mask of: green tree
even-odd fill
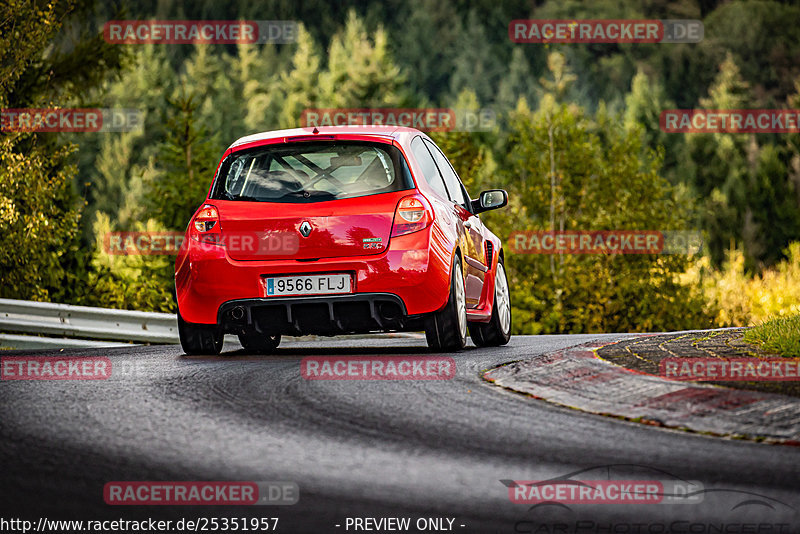
[[[503,65],[497,61],[488,37],[486,29],[479,19],[476,11],[473,9],[468,12],[466,19],[461,24],[461,29],[455,41],[456,51],[452,59],[452,73],[450,77],[450,98],[455,99],[462,90],[468,89],[472,90],[480,101],[488,102],[495,96]]]
[[[532,111],[522,99],[511,117],[509,138],[497,157],[512,195],[510,219],[515,225],[505,230],[682,230],[691,210],[690,202],[657,173],[662,162],[657,154],[643,150],[641,129],[625,127],[623,121],[601,108],[593,119],[580,107],[558,102],[553,93],[546,93],[538,110]],[[688,266],[687,257],[677,255],[573,255],[540,256],[508,253],[507,262],[515,291],[512,295],[516,327],[520,333],[563,333],[678,329],[707,323],[698,288],[681,284],[678,277]],[[542,85],[562,94],[568,91],[568,68],[557,58],[551,58],[551,81]]]
[[[242,87],[242,100],[246,105],[244,120],[245,132],[239,132],[239,135],[277,129],[280,127],[279,116],[285,102],[281,90],[281,75],[289,71],[287,67],[287,60],[278,54],[274,45],[265,45],[259,49],[248,45],[239,45],[238,54],[234,61],[234,69]],[[233,135],[230,141],[237,136]]]
[[[739,1],[721,3],[705,20],[706,36],[700,48],[713,49],[704,54],[718,60],[729,53],[734,57],[741,71],[742,78],[747,81],[759,100],[758,107],[769,107],[778,102],[783,102],[794,91],[794,81],[800,73],[797,58],[800,53],[800,27],[795,22],[800,19],[800,6],[795,2],[783,2],[773,0]]]
[[[456,43],[460,36],[461,28],[458,22],[460,19],[458,7],[452,3],[435,0],[409,0],[397,15],[391,28],[396,58],[399,64],[404,65],[410,74],[408,78],[408,89],[422,100],[438,102],[443,94],[450,90],[451,66],[458,51]],[[476,43],[469,43],[470,48]]]
[[[73,161],[74,146],[67,144],[56,134],[7,132],[0,141],[0,274],[0,297],[42,300],[68,298],[68,290],[81,274],[75,269],[80,253],[77,229],[82,207],[71,187],[76,171]],[[4,58],[0,70],[0,108],[63,107],[82,100],[88,90],[99,85],[111,74],[121,67],[124,59],[123,52],[105,44],[101,36],[83,21],[91,18],[92,11],[90,2],[71,1],[44,3],[11,1],[0,6],[0,52]],[[68,42],[59,32],[64,24],[69,24],[76,30]]]
[[[17,152],[14,145],[18,136],[11,136],[0,140],[0,249],[0,297],[47,301],[66,277],[61,255],[67,253],[80,217],[80,209],[75,206],[69,185],[76,168],[66,163],[72,151],[71,147],[62,147],[56,152],[41,153],[37,147],[26,153]]]
[[[298,127],[303,110],[316,107],[319,99],[319,85],[321,57],[313,38],[301,24],[298,29],[298,41],[288,69],[280,75],[280,87],[283,94],[283,109],[280,115],[279,122],[282,127]]]
[[[407,103],[407,96],[404,89],[406,75],[394,62],[388,47],[388,35],[382,27],[378,27],[370,38],[363,22],[354,11],[350,11],[344,30],[333,37],[328,54],[327,69],[319,76],[319,106],[341,108],[362,107],[398,106]]]
[[[523,48],[514,48],[507,74],[501,77],[495,101],[498,112],[507,112],[512,111],[520,98],[524,98],[531,105],[537,105],[539,85],[533,82],[534,78]]]
[[[733,248],[737,242],[744,242],[748,270],[755,268],[763,251],[763,244],[759,243],[760,229],[754,227],[750,204],[750,196],[754,191],[760,149],[754,134],[710,133],[698,133],[687,135],[687,157],[683,159],[679,172],[686,177],[703,202],[700,214],[703,228],[708,234],[708,250],[715,265],[721,265],[727,249]],[[728,54],[719,67],[719,71],[706,97],[700,99],[700,105],[705,109],[738,109],[750,107],[751,99],[747,82],[743,80],[732,55]]]
[[[117,79],[107,81],[104,85],[93,91],[92,98],[104,107],[138,110],[142,115],[142,129],[122,134],[112,133],[80,134],[81,150],[78,155],[79,173],[81,177],[80,187],[89,204],[84,226],[91,232],[95,210],[110,212],[117,210],[128,186],[134,167],[146,165],[149,159],[155,155],[157,147],[165,135],[161,112],[166,106],[164,95],[174,92],[176,76],[168,61],[163,47],[152,44],[147,44],[136,48],[130,63]]]
[[[493,137],[494,133],[486,134],[482,132],[449,131],[447,132],[432,132],[430,136],[446,155],[470,194],[475,198],[478,193],[491,178],[489,171],[493,166],[487,137]],[[477,112],[481,109],[475,93],[469,90],[464,90],[459,96],[453,107],[456,110],[464,110]]]
[[[145,185],[146,217],[154,219],[166,228],[172,230],[184,230],[191,216],[206,196],[220,154],[215,143],[208,135],[208,128],[198,121],[198,106],[196,96],[178,92],[174,98],[168,99],[169,106],[166,122],[167,138],[160,148],[156,164],[157,171],[152,174],[149,181]]]
[[[108,215],[98,212],[93,228],[96,239],[94,251],[91,257],[91,268],[87,282],[87,292],[80,302],[81,304],[111,308],[164,312],[176,312],[176,307],[172,295],[174,258],[167,255],[114,255],[107,253],[104,247],[104,239],[109,232],[117,230]],[[165,228],[151,218],[146,222],[136,221],[128,229],[138,232],[163,232]]]
[[[664,156],[664,166],[661,172],[675,184],[680,180],[675,171],[679,156],[685,149],[682,136],[663,132],[660,126],[660,118],[662,111],[674,108],[674,103],[668,100],[661,84],[657,81],[652,81],[643,70],[639,70],[632,80],[630,93],[625,96],[625,105],[624,118],[626,126],[630,128],[641,128],[643,135],[643,143],[646,150],[658,151],[663,150]]]

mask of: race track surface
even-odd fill
[[[413,526],[418,518],[451,518],[454,532],[586,532],[699,532],[747,532],[751,523],[762,533],[795,533],[800,526],[800,449],[709,437],[587,414],[509,392],[480,380],[482,369],[595,340],[617,340],[625,335],[515,336],[507,347],[491,349],[470,348],[454,356],[459,371],[451,381],[310,381],[300,377],[300,359],[307,356],[430,356],[423,338],[337,339],[283,344],[275,356],[244,356],[236,345],[226,345],[221,357],[185,357],[179,346],[136,346],[120,348],[5,353],[1,356],[34,355],[108,356],[114,368],[110,379],[94,381],[0,381],[0,464],[3,470],[2,517],[97,519],[116,518],[279,517],[278,532],[357,532],[347,518],[407,517]],[[300,502],[289,506],[210,507],[198,506],[108,506],[103,499],[103,486],[110,481],[290,481],[299,485]],[[695,481],[702,489],[692,503],[539,504],[512,503],[504,481],[538,481],[578,473],[572,480],[598,479]]]

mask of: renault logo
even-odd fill
[[[299,229],[300,232],[303,237],[307,237],[309,236],[312,229],[311,224],[307,221],[303,221],[300,226]]]

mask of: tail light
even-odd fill
[[[433,221],[433,211],[425,198],[420,195],[411,195],[403,198],[399,202],[395,212],[391,237],[395,237],[419,231],[428,227]]]
[[[221,234],[218,210],[214,205],[206,204],[196,213],[190,225],[190,237],[196,241],[211,244],[220,244],[220,238]]]

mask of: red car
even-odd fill
[[[509,341],[511,324],[510,293],[503,265],[502,241],[483,225],[479,213],[507,205],[508,197],[504,190],[489,190],[472,200],[446,157],[429,137],[413,128],[374,126],[344,126],[318,129],[293,129],[256,134],[236,141],[223,155],[206,200],[192,218],[176,261],[175,274],[180,341],[186,354],[219,354],[225,333],[237,334],[245,350],[267,353],[277,347],[282,335],[321,335],[424,330],[430,348],[449,352],[465,347],[467,330],[477,346],[503,345]]]

